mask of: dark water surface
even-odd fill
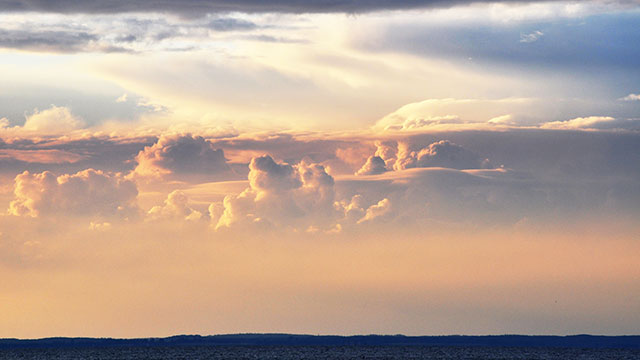
[[[67,348],[37,349],[0,349],[0,359],[5,360],[23,359],[36,360],[68,360],[85,359],[89,360],[144,359],[154,360],[175,359],[251,359],[255,360],[264,359],[423,359],[447,360],[452,359],[538,359],[542,360],[553,359],[612,359],[621,360],[640,359],[640,349],[587,349],[565,348],[515,347],[413,346],[186,346],[142,347]]]

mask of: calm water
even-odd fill
[[[537,359],[614,359],[619,360],[640,359],[640,350],[594,349],[536,348],[467,347],[387,346],[341,346],[337,347],[321,346],[178,346],[174,347],[128,347],[72,349],[24,349],[0,350],[0,360],[25,359],[62,359],[112,360],[119,359],[233,359],[359,359]]]

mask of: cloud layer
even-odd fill
[[[380,0],[340,0],[336,1],[326,0],[301,1],[293,0],[271,0],[267,1],[255,0],[209,0],[205,1],[195,0],[187,0],[177,3],[172,1],[154,0],[145,0],[125,1],[121,0],[105,2],[94,0],[80,2],[71,0],[56,0],[50,1],[28,0],[3,0],[0,4],[0,10],[9,11],[30,11],[68,13],[111,13],[134,12],[169,12],[187,15],[196,16],[206,13],[219,12],[281,12],[302,13],[365,12],[380,10],[390,10],[433,7],[446,7],[481,2],[493,2],[489,0],[453,0],[404,0],[400,1]],[[503,0],[502,3],[517,2],[512,0]]]

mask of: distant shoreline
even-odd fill
[[[0,349],[31,348],[77,348],[100,347],[135,347],[146,346],[150,347],[169,346],[468,346],[491,347],[532,347],[640,349],[640,335],[612,336],[581,335],[561,336],[499,335],[473,336],[454,335],[438,336],[371,335],[342,336],[326,335],[266,334],[228,334],[207,336],[193,335],[180,335],[161,338],[137,338],[127,339],[105,338],[73,338],[59,337],[36,339],[0,339]]]

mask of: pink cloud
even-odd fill
[[[57,176],[48,171],[33,174],[26,171],[15,177],[14,192],[15,198],[10,204],[9,213],[13,215],[37,217],[42,216],[70,215],[82,216],[127,217],[135,216],[138,210],[136,200],[138,192],[135,183],[125,179],[119,174],[106,173],[99,170],[89,169],[73,174],[68,174]]]

